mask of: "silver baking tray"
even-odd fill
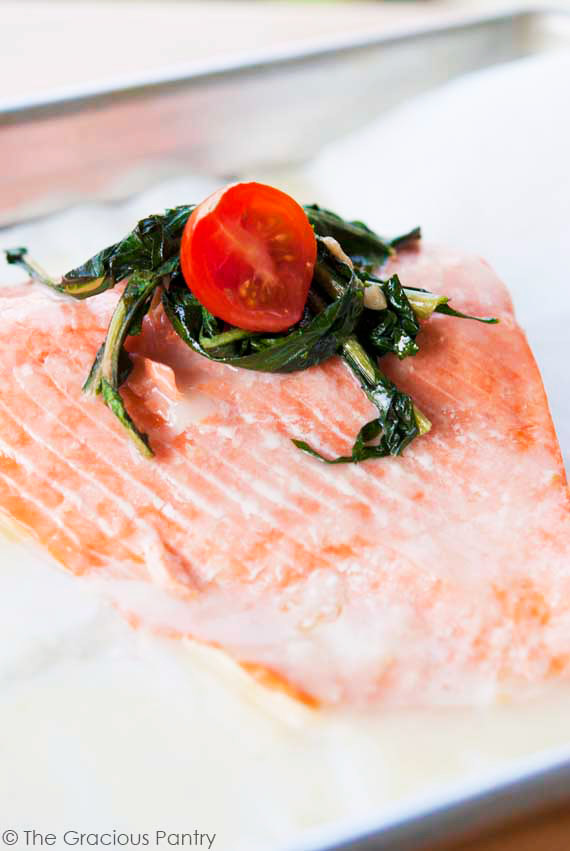
[[[323,145],[363,125],[396,104],[461,74],[542,51],[560,43],[570,43],[570,16],[553,12],[521,10],[404,31],[286,49],[222,63],[192,65],[173,73],[120,80],[116,84],[71,91],[33,100],[0,103],[0,227],[89,198],[112,199],[126,196],[167,175],[191,171],[224,178],[292,165],[314,156]]]
[[[0,103],[0,226],[5,226],[87,200],[114,200],[123,198],[164,177],[189,171],[225,178],[288,167],[313,157],[325,144],[353,130],[397,104],[461,74],[570,44],[570,14],[559,11],[524,9],[372,37],[316,44],[228,62],[188,67],[176,73],[120,81],[114,85],[67,92],[33,101]],[[319,840],[310,851],[379,851],[444,847],[501,823],[570,801],[570,761],[554,754],[491,783],[437,801],[347,836]]]
[[[425,807],[407,808],[393,818],[384,820],[381,825],[364,827],[356,836],[354,831],[343,839],[336,838],[331,842],[299,847],[288,851],[435,851],[453,848],[483,836],[499,827],[513,827],[531,817],[550,812],[558,812],[570,803],[570,751],[564,755],[551,753],[533,760],[522,768],[512,770],[487,785],[480,783],[460,793],[442,795]]]

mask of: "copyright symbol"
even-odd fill
[[[15,845],[18,841],[19,837],[17,832],[13,830],[8,829],[3,832],[1,838],[4,845],[11,846]]]

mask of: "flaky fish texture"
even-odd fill
[[[570,675],[570,520],[568,492],[560,453],[539,373],[504,286],[484,261],[429,247],[401,253],[382,273],[398,272],[404,284],[450,295],[457,309],[501,318],[497,327],[435,315],[421,328],[419,355],[401,362],[389,356],[381,366],[433,421],[432,432],[416,440],[401,457],[330,467],[299,452],[289,438],[302,438],[330,456],[349,452],[355,433],[375,413],[348,369],[337,358],[303,372],[281,375],[250,372],[207,361],[184,346],[157,307],[145,321],[142,335],[128,341],[135,367],[122,393],[133,419],[148,432],[157,457],[150,461],[138,456],[112,415],[98,400],[82,397],[81,386],[104,335],[118,293],[110,292],[86,302],[66,301],[33,284],[1,290],[0,505],[62,565],[104,591],[133,622],[176,636],[189,636],[224,649],[253,674],[314,704],[428,705],[487,701],[505,694],[524,694],[541,683]]]

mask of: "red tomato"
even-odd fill
[[[316,239],[305,212],[291,197],[279,190],[266,185],[252,182],[230,185],[212,194],[195,209],[186,223],[181,242],[181,267],[186,283],[197,298],[213,315],[237,327],[254,331],[284,331],[300,319],[306,302],[316,259]]]

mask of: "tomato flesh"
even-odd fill
[[[215,316],[239,328],[255,331],[283,331],[297,322],[302,316],[313,274],[317,251],[315,235],[303,209],[288,194],[267,185],[252,182],[233,184],[212,194],[195,209],[186,223],[181,242],[181,267],[185,281],[198,300]]]

